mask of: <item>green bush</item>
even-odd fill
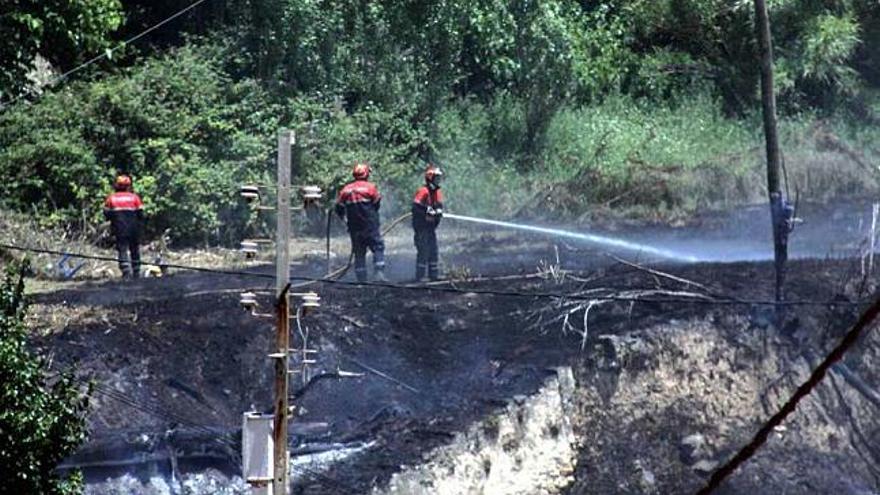
[[[356,161],[365,160],[372,164],[374,173],[371,179],[382,185],[385,209],[395,212],[401,212],[408,208],[409,181],[424,167],[419,155],[426,149],[426,129],[413,124],[414,115],[405,107],[392,111],[370,104],[348,113],[334,99],[300,98],[291,100],[287,106],[288,114],[287,127],[297,131],[300,169],[294,171],[295,182],[317,184],[327,191],[328,207],[335,197],[335,193],[351,179],[352,164]]]
[[[406,211],[427,159],[448,169],[447,200],[457,211],[502,216],[532,209],[575,215],[598,205],[670,210],[761,197],[761,122],[755,117],[757,84],[752,16],[748,3],[719,0],[688,0],[568,2],[344,2],[337,0],[257,0],[217,7],[211,22],[231,24],[207,36],[95,82],[77,81],[31,105],[19,105],[0,114],[0,206],[34,214],[45,225],[70,225],[85,230],[101,221],[101,202],[116,172],[131,172],[147,206],[149,236],[167,232],[177,243],[237,243],[255,218],[234,195],[239,182],[273,180],[277,129],[295,128],[300,152],[295,182],[319,184],[332,196],[349,177],[352,161],[371,161],[391,215]],[[865,55],[862,40],[876,39],[875,20],[865,0],[822,6],[806,0],[772,2],[784,140],[791,169],[833,161],[815,146],[809,126],[818,114],[831,119],[830,129],[865,152],[867,164],[876,154],[871,131],[835,127],[846,120],[836,105],[857,99],[866,121],[876,112],[853,59]],[[810,175],[829,190],[846,190],[864,174],[841,175],[840,187]],[[145,10],[168,8],[168,2],[151,6]]]
[[[521,201],[518,194],[526,189],[526,176],[518,170],[517,163],[519,146],[513,139],[518,135],[515,128],[524,125],[522,118],[522,105],[510,100],[498,100],[490,107],[474,102],[461,102],[448,106],[438,114],[432,142],[434,146],[437,161],[445,170],[446,205],[452,212],[482,215],[496,218],[505,216],[519,208]],[[421,181],[421,173],[409,180],[417,186]],[[506,131],[508,138],[501,137]]]
[[[82,492],[82,476],[78,473],[64,479],[55,472],[56,466],[82,443],[86,435],[85,413],[88,407],[88,398],[82,394],[69,373],[64,373],[50,386],[47,382],[45,364],[28,350],[27,331],[23,322],[26,314],[23,277],[24,267],[6,266],[5,276],[0,286],[0,492],[7,493],[61,495],[71,495]]]
[[[82,228],[101,221],[102,202],[117,171],[133,174],[136,190],[144,197],[150,235],[166,231],[174,241],[231,243],[249,216],[235,195],[241,181],[264,179],[273,162],[274,136],[282,114],[255,82],[249,80],[233,81],[221,69],[219,49],[190,47],[179,49],[123,73],[98,82],[73,84],[56,93],[49,94],[33,105],[21,105],[0,115],[0,174],[7,179],[0,184],[0,192],[6,207],[31,211],[47,225],[66,223]]]
[[[599,105],[564,110],[553,119],[548,132],[548,142],[543,159],[552,180],[565,180],[584,170],[594,170],[601,176],[615,180],[629,176],[643,163],[656,167],[678,167],[691,168],[703,164],[717,156],[753,145],[756,133],[748,130],[752,122],[725,118],[721,113],[719,104],[708,96],[698,95],[666,105],[626,98],[611,98]]]

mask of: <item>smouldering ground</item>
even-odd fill
[[[632,290],[689,292],[708,297],[731,294],[741,299],[768,299],[772,293],[770,264],[753,262],[655,266],[705,287],[676,281],[615,262],[593,248],[493,232],[461,231],[456,239],[446,237],[446,262],[473,276],[504,276],[504,280],[452,283],[457,292],[320,284],[323,308],[305,321],[312,345],[320,350],[316,372],[340,369],[366,373],[362,378],[320,382],[299,400],[298,424],[315,428],[294,439],[294,443],[375,441],[371,450],[324,475],[296,480],[300,493],[363,492],[382,483],[403,464],[412,463],[515,396],[535,392],[551,366],[572,365],[578,382],[576,429],[582,439],[579,467],[570,493],[689,493],[704,479],[700,469],[728,456],[791,391],[816,357],[826,351],[856,315],[854,278],[860,268],[857,260],[803,260],[790,263],[789,298],[842,301],[836,306],[792,309],[782,328],[776,328],[763,307],[752,305],[721,306],[683,302],[609,303],[591,309],[587,338],[583,340],[582,312],[577,312],[565,332],[559,316],[572,308],[570,300],[478,294],[483,291],[607,294]],[[219,468],[232,469],[239,415],[252,407],[269,408],[271,368],[266,357],[272,332],[271,322],[257,320],[238,309],[238,291],[266,285],[270,280],[207,274],[177,273],[162,279],[82,283],[37,295],[30,323],[41,330],[36,343],[60,366],[77,363],[79,375],[92,377],[110,393],[96,394],[91,422],[94,441],[129,438],[136,431],[198,430],[206,445],[216,444],[202,427],[227,440],[210,450]],[[731,493],[869,493],[876,488],[878,423],[869,403],[838,377],[820,389],[762,454],[730,483]],[[847,362],[867,383],[878,384],[876,339],[868,339]],[[407,281],[412,260],[404,237],[390,241],[393,280]],[[325,269],[317,241],[300,249],[296,273],[319,274]],[[698,454],[683,456],[680,442],[689,435],[700,435],[704,442]],[[86,472],[100,477],[134,468]],[[133,444],[131,450],[156,450],[161,446]],[[204,469],[204,463],[184,465],[186,469]]]

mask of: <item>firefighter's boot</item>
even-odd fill
[[[428,276],[431,281],[436,281],[441,280],[442,276],[441,278],[439,267],[439,263],[433,262],[428,264]]]
[[[421,263],[417,262],[415,272],[415,282],[424,282],[427,278],[428,267],[426,263]]]

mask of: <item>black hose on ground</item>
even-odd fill
[[[326,241],[326,255],[327,273],[322,280],[307,281],[299,284],[292,285],[291,288],[299,288],[311,285],[324,280],[336,280],[344,276],[351,267],[353,263],[354,253],[350,251],[347,264],[331,272],[330,269],[330,247],[331,229],[333,210],[329,209],[327,214]],[[401,223],[412,216],[411,211],[397,218],[384,228],[381,233],[383,237],[389,233]]]

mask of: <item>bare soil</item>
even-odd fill
[[[794,307],[779,325],[764,305],[721,305],[675,302],[608,303],[591,309],[585,341],[580,312],[566,331],[553,317],[562,314],[565,301],[546,297],[477,294],[468,290],[568,293],[600,288],[610,290],[699,291],[692,286],[613,262],[592,249],[490,232],[470,232],[447,245],[446,262],[468,276],[529,275],[543,268],[544,276],[446,284],[460,293],[321,283],[322,308],[304,319],[310,346],[320,351],[312,374],[341,369],[365,374],[361,377],[319,381],[296,400],[298,429],[292,444],[375,442],[367,452],[322,473],[316,468],[293,482],[298,493],[364,493],[386,482],[403,465],[417,463],[452,436],[517,396],[534,393],[554,366],[573,366],[578,387],[574,425],[580,440],[578,467],[568,493],[691,493],[705,481],[708,471],[746,442],[759,425],[785,400],[858,315],[857,259],[805,259],[789,263],[789,299],[838,300],[839,305]],[[258,320],[238,308],[238,291],[266,287],[269,279],[179,272],[160,279],[82,283],[36,294],[30,323],[38,331],[35,343],[57,368],[75,365],[79,375],[97,382],[90,419],[92,441],[79,461],[161,451],[173,432],[191,432],[203,455],[184,468],[235,471],[241,412],[270,408],[271,366],[267,356],[273,329],[271,320]],[[806,402],[760,454],[725,485],[726,493],[880,493],[880,422],[874,406],[835,373]],[[767,261],[652,266],[740,299],[769,299],[772,294],[772,266]],[[873,335],[848,356],[847,365],[869,385],[880,388],[877,338]],[[319,275],[326,268],[310,246],[299,250],[298,274]],[[401,242],[392,280],[406,281],[411,261]],[[108,468],[85,470],[94,481],[114,473]],[[129,447],[111,453],[110,444]]]

